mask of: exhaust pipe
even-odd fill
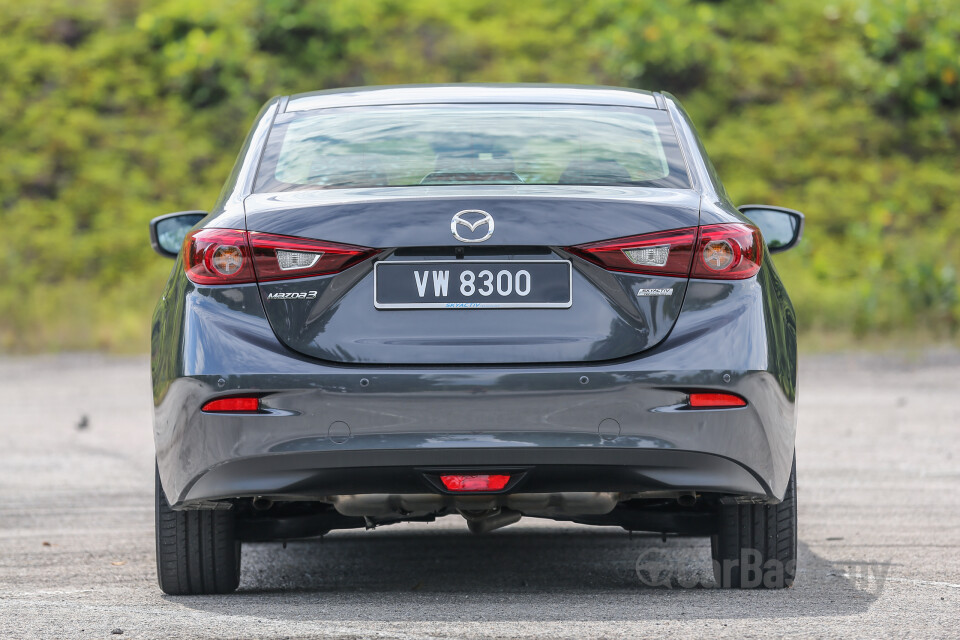
[[[467,521],[468,529],[475,534],[483,534],[518,522],[522,517],[520,512],[507,509],[498,508],[492,510],[480,512],[465,511],[461,509],[460,513]]]
[[[251,504],[254,510],[259,511],[265,511],[271,508],[274,504],[271,499],[260,496],[257,496],[252,499]]]
[[[677,497],[677,502],[680,506],[685,507],[691,507],[695,505],[697,501],[697,494],[693,492],[689,493],[685,493],[681,494]]]

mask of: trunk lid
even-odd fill
[[[654,346],[670,332],[679,312],[688,278],[611,272],[565,252],[561,247],[699,225],[699,195],[691,190],[574,186],[486,186],[315,190],[251,195],[246,201],[247,230],[383,249],[377,257],[335,275],[260,283],[260,289],[268,319],[280,340],[292,349],[309,356],[344,364],[496,364],[592,362],[629,356]],[[477,292],[464,299],[461,277],[483,291],[500,289],[484,299]],[[453,232],[470,241],[483,237],[492,225],[493,233],[483,242],[460,242]],[[465,224],[453,221],[462,211]]]

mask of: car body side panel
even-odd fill
[[[728,200],[729,199],[716,171],[709,158],[692,121],[680,103],[669,93],[663,92],[659,95],[663,97],[675,129],[681,150],[684,155],[694,187],[710,201]]]
[[[202,221],[200,226],[233,229],[246,229],[244,200],[251,191],[258,166],[273,122],[280,108],[282,98],[273,98],[264,105],[255,120],[241,148],[233,168],[224,185],[217,201],[206,219]]]

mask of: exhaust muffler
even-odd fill
[[[475,534],[484,534],[515,523],[521,519],[521,513],[513,510],[501,508],[496,508],[490,510],[479,512],[474,511],[460,510],[459,513],[464,517],[467,522],[468,529]]]

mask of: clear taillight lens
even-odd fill
[[[273,281],[333,274],[352,266],[376,254],[380,250],[294,237],[226,229],[201,229],[190,234],[185,238],[183,252],[185,270],[188,278],[196,284],[209,285],[252,283],[258,281]]]
[[[635,273],[711,279],[744,279],[754,276],[760,268],[762,249],[760,232],[753,226],[739,223],[684,228],[597,242],[566,248],[571,253],[610,270]]]

